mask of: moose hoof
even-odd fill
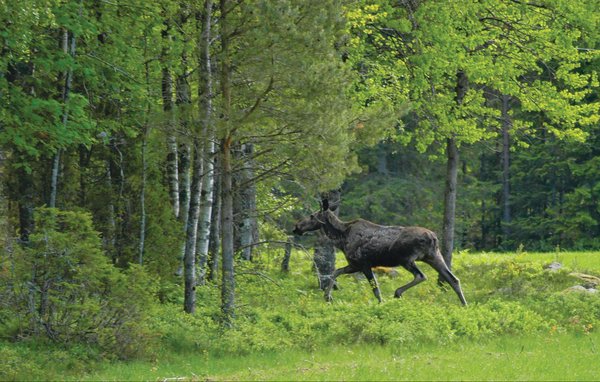
[[[331,295],[325,295],[325,301],[329,303],[333,301],[331,300],[333,300]]]
[[[401,298],[403,293],[402,291],[397,290],[394,295],[395,298]]]

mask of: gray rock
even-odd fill
[[[599,292],[599,290],[594,288],[587,288],[581,285],[576,285],[566,289],[565,292],[570,292],[589,293],[594,294]]]
[[[552,271],[556,271],[563,268],[563,266],[561,263],[557,262],[553,262],[549,264],[545,266],[544,265],[544,269],[546,269]]]

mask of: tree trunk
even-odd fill
[[[167,138],[167,145],[168,149],[166,169],[167,171],[167,180],[169,187],[169,193],[173,210],[173,213],[176,218],[180,218],[180,201],[179,196],[180,192],[179,187],[179,170],[177,142],[176,138],[173,132],[170,132]]]
[[[314,254],[314,262],[318,277],[319,287],[324,291],[328,286],[331,278],[335,269],[335,247],[332,241],[327,238],[328,237],[321,232],[320,231]],[[340,208],[341,192],[339,189],[322,194],[322,199],[328,198],[330,205],[338,205],[338,207],[334,213],[338,216]]]
[[[140,201],[140,208],[141,212],[140,223],[140,231],[138,253],[138,261],[139,265],[143,265],[143,260],[145,247],[146,227],[146,222],[147,218],[146,213],[145,195],[146,189],[147,167],[147,141],[150,128],[149,125],[148,117],[151,111],[150,103],[148,101],[146,108],[146,112],[144,118],[144,124],[142,132],[142,145],[141,149],[142,171],[141,178]],[[147,97],[151,97],[149,63],[146,59],[145,68],[145,76]],[[147,46],[145,43],[144,56],[147,54]]]
[[[127,228],[129,223],[130,211],[129,199],[125,195],[125,186],[126,184],[124,154],[119,147],[125,140],[121,135],[111,140],[111,147],[116,155],[115,161],[110,161],[111,168],[110,170],[112,174],[118,174],[118,180],[113,177],[117,186],[115,209],[115,227],[113,240],[114,242],[114,249],[113,263],[117,266],[127,266],[126,261],[123,257],[125,245],[129,242]]]
[[[454,248],[455,226],[456,197],[457,187],[457,179],[459,155],[456,138],[452,136],[447,139],[446,145],[447,165],[444,200],[443,241],[442,254],[445,261],[449,269],[451,268],[452,258],[452,253]],[[461,107],[469,85],[466,73],[458,69],[456,77],[456,99],[457,109]]]
[[[201,38],[198,45],[199,55],[199,97],[200,109],[203,116],[202,127],[202,131],[204,139],[203,151],[204,157],[205,173],[202,186],[201,199],[201,208],[198,229],[198,237],[197,250],[199,261],[199,283],[204,283],[208,258],[208,253],[211,219],[213,203],[214,175],[214,154],[215,148],[214,139],[215,131],[212,122],[212,99],[213,95],[212,72],[210,49],[211,32],[212,0],[205,0],[204,9],[201,26]]]
[[[169,193],[174,214],[176,218],[180,216],[179,184],[178,175],[178,164],[177,141],[175,134],[173,90],[173,80],[169,63],[169,48],[172,43],[171,30],[171,22],[166,18],[163,23],[165,27],[161,34],[163,44],[160,57],[162,69],[162,76],[161,91],[164,115],[167,121],[167,148],[168,150],[166,168],[167,174],[167,180],[169,187]]]
[[[61,153],[61,149],[57,149],[57,151],[53,157],[51,175],[51,179],[50,194],[49,198],[48,207],[52,208],[56,208],[56,201],[57,193],[60,162]]]
[[[113,189],[112,184],[111,165],[110,160],[106,160],[106,173],[105,182],[107,190],[107,196],[108,200],[107,205],[108,214],[107,221],[108,225],[107,229],[107,233],[105,239],[105,244],[107,251],[111,256],[113,263],[115,263],[116,257],[115,245],[116,229],[115,211],[115,207],[112,195],[113,194],[112,189]]]
[[[227,16],[231,10],[231,0],[220,0],[221,52],[221,76],[222,118],[225,128],[225,133],[221,143],[221,151],[220,166],[222,208],[221,210],[222,238],[221,244],[222,264],[221,309],[223,316],[223,325],[232,326],[235,313],[234,245],[233,208],[232,181],[232,145],[233,141],[230,117],[231,109],[231,59],[229,49],[229,28]]]
[[[83,144],[80,144],[78,149],[79,153],[79,202],[82,207],[87,206],[87,191],[88,187],[87,182],[87,171],[88,171],[91,159],[92,152],[91,148],[89,151]]]
[[[189,213],[191,188],[190,176],[191,164],[190,159],[191,149],[189,145],[185,144],[181,146],[179,152],[180,156],[179,163],[179,205],[180,211],[178,219],[184,231],[186,230]],[[185,256],[186,240],[184,240],[181,244],[178,261],[179,265],[174,275],[181,276],[183,273],[183,260]]]
[[[141,210],[140,233],[138,253],[138,263],[143,266],[143,259],[145,247],[146,221],[145,189],[146,189],[147,157],[146,153],[147,149],[147,145],[148,125],[144,128],[141,154],[142,166],[141,186],[140,195],[140,206]]]
[[[34,187],[32,174],[22,167],[17,170],[19,186],[18,188],[19,192],[19,212],[20,234],[20,241],[26,244],[29,240],[29,234],[33,231],[34,223],[33,215],[34,211]]]
[[[6,192],[6,179],[5,168],[6,154],[3,148],[0,145],[0,263],[4,263],[1,256],[10,253],[9,246],[9,225],[10,227],[8,211],[8,198]]]
[[[222,301],[221,308],[223,315],[223,323],[227,326],[231,326],[235,313],[234,307],[235,301],[234,257],[233,217],[232,173],[231,156],[231,137],[228,137],[223,140],[221,147],[221,163],[222,169],[221,173],[222,185],[222,287],[221,291],[222,295]]]
[[[180,207],[179,221],[182,222],[184,227],[187,219],[187,215],[189,208],[189,199],[191,186],[190,181],[190,177],[191,163],[190,159],[191,155],[191,148],[189,144],[185,143],[180,145],[178,151],[179,156],[178,167],[179,172],[178,177],[179,182],[178,186],[179,192],[179,209]]]
[[[380,143],[378,146],[377,155],[377,172],[380,174],[387,176],[389,175],[387,156],[387,152],[384,145]]]
[[[510,96],[502,95],[502,136],[503,140],[502,159],[502,221],[503,245],[507,241],[510,235],[511,210],[510,209],[510,176],[509,172],[510,164],[510,130],[512,126],[512,121],[509,114],[510,106]]]
[[[288,239],[288,241],[285,245],[284,254],[281,265],[281,271],[286,273],[289,272],[289,264],[291,256],[291,252],[292,246],[291,239]]]
[[[218,277],[219,271],[220,248],[221,236],[220,230],[221,226],[221,188],[220,186],[221,182],[219,172],[215,170],[219,169],[219,162],[215,159],[214,167],[213,196],[213,205],[211,217],[209,240],[209,255],[208,259],[209,269],[208,279],[215,283]]]
[[[61,152],[60,147],[54,155],[51,176],[51,188],[48,206],[52,208],[56,207],[56,201],[58,189],[58,183]],[[72,77],[72,67],[68,67],[70,68],[64,72],[64,82],[62,92],[63,111],[62,118],[62,124],[66,127],[68,120],[68,110],[67,103],[71,89]],[[75,56],[75,38],[73,34],[69,35],[68,30],[64,29],[62,36],[62,48],[65,55]]]
[[[182,227],[186,230],[189,215],[191,193],[190,176],[190,147],[186,144],[182,144],[179,154],[178,173],[179,178],[170,181],[177,183],[177,186],[173,186],[172,192],[177,192],[179,197],[176,204],[179,211],[179,216],[178,220],[182,223]],[[196,138],[199,135],[195,129],[191,129],[191,89],[188,80],[188,67],[187,52],[185,48],[181,54],[181,71],[177,77],[176,102],[178,108],[182,130],[187,131],[192,131]],[[187,245],[187,236],[183,243],[182,242],[180,259],[178,269],[175,275],[181,275],[183,262]],[[174,128],[175,124],[173,116],[171,124]],[[177,155],[176,151],[173,155]]]
[[[254,150],[254,146],[251,142],[242,146],[242,153],[241,158],[243,162],[242,169],[239,178],[239,188],[238,193],[240,201],[239,218],[239,235],[242,258],[246,260],[252,260],[252,244],[257,241],[256,232],[257,228],[256,219],[256,188],[254,180],[252,157]]]
[[[446,147],[447,161],[446,182],[445,186],[444,201],[443,242],[442,254],[448,267],[451,268],[452,258],[452,254],[454,246],[455,220],[457,181],[458,164],[459,156],[458,149],[454,138],[448,138]]]
[[[200,144],[198,138],[194,138],[193,153],[193,169],[189,212],[186,227],[186,241],[184,257],[184,282],[185,286],[184,295],[184,311],[187,313],[194,313],[196,297],[195,295],[196,279],[195,251],[197,230],[197,226],[199,211],[199,202],[202,178],[202,164]]]

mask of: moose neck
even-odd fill
[[[328,212],[325,220],[325,224],[323,225],[323,229],[328,238],[333,241],[338,248],[343,249],[343,242],[344,244],[347,228],[347,224],[339,219],[336,215],[331,212]]]

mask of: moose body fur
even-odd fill
[[[325,200],[323,209],[298,222],[295,227],[294,233],[299,234],[320,229],[332,240],[336,247],[343,251],[348,262],[346,267],[336,269],[325,293],[326,300],[331,300],[331,290],[337,277],[342,274],[360,272],[364,273],[371,285],[375,296],[381,301],[380,291],[375,277],[371,268],[379,266],[391,267],[402,266],[414,275],[414,280],[396,290],[395,297],[400,297],[407,289],[426,280],[426,277],[416,265],[414,261],[421,261],[430,265],[439,273],[440,279],[450,284],[462,303],[466,306],[466,301],[462,292],[459,280],[449,269],[444,261],[439,249],[438,239],[435,233],[425,228],[419,227],[383,226],[361,219],[345,222],[340,220],[328,207]]]

